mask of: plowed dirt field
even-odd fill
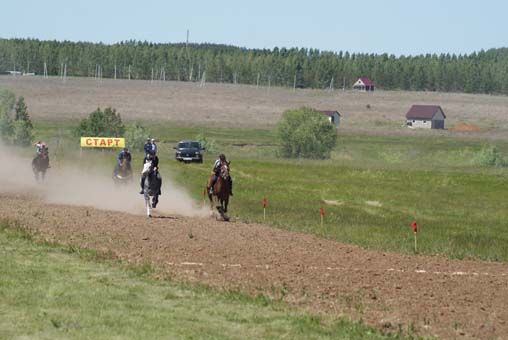
[[[263,294],[282,299],[290,304],[314,311],[349,317],[388,331],[413,329],[417,335],[432,335],[444,338],[508,338],[508,264],[451,260],[440,257],[414,256],[370,251],[305,234],[278,230],[263,225],[234,222],[221,222],[211,218],[178,216],[165,213],[149,220],[144,216],[80,206],[49,204],[28,194],[16,194],[0,189],[0,217],[4,220],[15,221],[41,238],[69,245],[91,248],[110,253],[113,257],[134,263],[152,263],[160,277],[168,275],[175,280],[185,282],[197,282],[221,289],[232,289],[254,295]]]

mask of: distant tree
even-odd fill
[[[13,122],[7,110],[0,108],[0,136],[4,142],[6,142],[10,141],[14,133],[14,127]]]
[[[125,127],[121,119],[120,114],[114,109],[108,107],[103,111],[99,108],[91,113],[90,113],[88,117],[82,120],[75,132],[79,136],[109,137],[120,137],[124,135],[125,131]]]
[[[125,137],[127,146],[132,150],[143,151],[144,143],[146,139],[150,134],[145,127],[143,127],[140,123],[136,122],[128,126],[125,133]]]
[[[10,114],[14,107],[15,101],[16,98],[14,93],[6,89],[0,89],[0,110],[3,110],[2,109],[6,112]]]
[[[18,120],[14,122],[14,135],[13,140],[14,144],[21,146],[28,146],[32,144],[33,138],[33,128],[30,121],[22,120]]]
[[[26,146],[32,144],[33,138],[33,126],[32,122],[28,113],[28,109],[25,103],[25,98],[20,97],[16,103],[14,123],[14,137],[13,141],[15,145]]]
[[[13,121],[10,114],[14,106],[15,99],[15,95],[11,92],[4,89],[0,89],[0,136],[4,142],[10,142],[14,134],[14,126]]]
[[[278,152],[279,156],[285,158],[300,158],[320,159],[329,158],[331,151],[336,144],[337,136],[336,129],[323,114],[307,107],[303,107],[298,109],[288,110],[284,112],[282,118],[277,127],[277,133],[280,145]]]
[[[17,102],[16,101],[15,112],[15,121],[17,121],[22,120],[27,122],[27,124],[33,127],[30,118],[26,104],[23,96],[20,96]]]

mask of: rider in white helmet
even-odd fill
[[[213,194],[213,188],[218,179],[220,175],[221,169],[222,164],[227,164],[229,169],[229,163],[226,158],[225,154],[220,154],[219,157],[214,163],[207,187],[210,194]],[[229,181],[230,195],[233,196],[232,187],[232,181],[231,176],[229,176],[228,181]]]
[[[50,168],[49,161],[49,151],[47,146],[45,142],[39,141],[35,144],[36,150],[36,156],[34,157],[38,158],[44,154],[47,156],[47,167]]]

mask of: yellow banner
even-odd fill
[[[80,142],[81,147],[89,147],[110,148],[121,148],[125,147],[125,138],[107,137],[81,137],[81,144]]]

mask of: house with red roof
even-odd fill
[[[367,92],[369,91],[373,91],[375,90],[375,86],[374,82],[367,77],[360,77],[353,85],[353,89]]]
[[[444,124],[446,117],[444,112],[440,106],[434,105],[413,105],[406,114],[406,125],[411,128],[419,128],[440,129],[444,129]]]
[[[315,110],[318,112],[322,113],[327,116],[331,124],[332,124],[337,128],[339,127],[340,123],[340,118],[341,116],[339,112],[338,111],[320,110]]]

